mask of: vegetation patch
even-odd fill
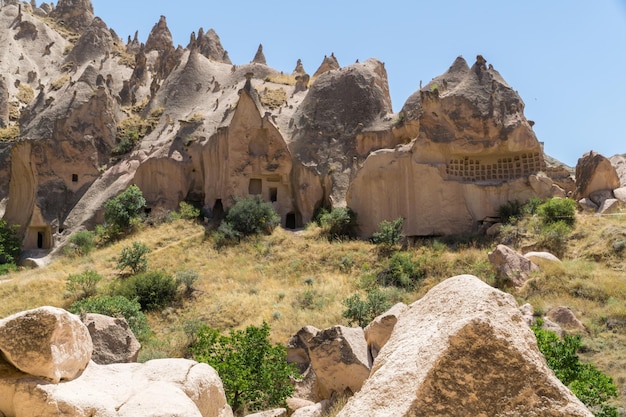
[[[24,104],[28,104],[29,103],[34,99],[35,95],[34,91],[30,85],[22,83],[20,83],[18,87],[17,98],[18,100]]]
[[[66,73],[57,79],[50,83],[50,87],[49,87],[51,91],[57,91],[61,89],[69,80],[71,75]]]
[[[16,141],[19,137],[20,133],[20,129],[19,125],[11,125],[9,126],[4,128],[0,128],[0,141],[7,142],[11,142]]]
[[[297,76],[280,73],[281,74],[274,74],[266,76],[265,81],[277,84],[290,85],[295,85],[297,81],[295,77]]]
[[[259,92],[259,96],[262,104],[271,109],[276,109],[282,106],[287,100],[287,92],[283,88],[279,88],[275,89],[266,88]]]

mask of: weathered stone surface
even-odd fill
[[[0,412],[16,417],[57,417],[61,409],[65,415],[80,417],[98,416],[109,417],[175,416],[186,417],[232,417],[232,412],[226,402],[222,384],[217,374],[210,366],[183,359],[165,359],[146,362],[145,364],[129,364],[97,365],[92,361],[79,378],[60,384],[51,384],[39,379],[30,377],[0,365]]]
[[[172,35],[167,25],[166,18],[165,16],[161,16],[159,20],[153,27],[147,39],[145,46],[145,51],[148,52],[155,50],[156,51],[164,51],[174,49],[174,47]]]
[[[322,401],[309,406],[300,408],[293,413],[290,417],[319,417],[323,416],[324,411],[328,408],[329,404],[327,400]]]
[[[549,310],[546,314],[547,318],[548,318],[561,327],[567,330],[581,331],[586,332],[586,328],[582,322],[577,318],[573,311],[569,307],[565,306],[559,306]]]
[[[371,366],[368,356],[367,346],[362,328],[350,328],[343,326],[335,326],[321,331],[310,340],[309,352],[311,360],[311,365],[317,377],[318,400],[331,398],[332,393],[343,393],[347,390],[353,393],[358,391],[369,375]]]
[[[599,206],[595,203],[589,198],[582,198],[578,200],[578,205],[583,211],[593,213],[597,211]]]
[[[30,375],[47,378],[54,382],[62,380],[71,380],[79,376],[90,361],[93,345],[87,329],[77,316],[55,307],[42,307],[18,313],[0,320],[0,350],[6,359],[19,370]]]
[[[380,350],[388,340],[399,317],[407,308],[406,304],[402,303],[397,303],[388,311],[378,316],[364,329],[364,334],[372,361],[377,357]]]
[[[316,71],[313,76],[314,78],[326,72],[341,68],[338,61],[332,52],[330,56],[325,56],[322,62],[319,67]]]
[[[535,323],[534,316],[534,310],[531,304],[527,303],[519,307],[519,310],[528,326],[530,326]]]
[[[141,346],[124,318],[115,318],[98,314],[90,313],[82,317],[82,321],[87,327],[93,343],[92,361],[102,365],[106,364],[136,362],[139,351]]]
[[[287,417],[288,415],[287,410],[284,408],[278,408],[280,409],[276,409],[259,412],[251,414],[247,414],[246,417]]]
[[[188,49],[197,49],[199,53],[213,61],[220,62],[227,64],[232,64],[231,60],[229,59],[227,51],[223,47],[219,37],[213,29],[210,29],[205,33],[203,28],[199,28],[197,37],[192,37],[190,44],[188,45]]]
[[[318,334],[320,330],[312,326],[304,326],[294,335],[287,341],[287,356],[286,361],[289,363],[293,363],[297,365],[301,373],[304,373],[310,364],[310,358],[309,351],[311,340],[314,337]]]
[[[384,149],[371,153],[351,183],[347,198],[348,206],[358,213],[362,236],[371,236],[381,221],[402,217],[406,219],[403,233],[410,236],[472,233],[483,219],[497,215],[498,208],[509,201],[518,200],[522,201],[534,196],[549,197],[553,188],[537,186],[534,190],[529,184],[529,176],[538,174],[545,166],[542,149],[523,113],[524,104],[518,95],[493,68],[487,66],[481,56],[470,69],[464,59],[459,57],[446,73],[436,78],[409,98],[402,109],[396,130],[403,129],[412,142],[394,149]]]
[[[626,187],[626,155],[615,155],[610,158],[609,159],[611,163],[615,169],[620,179],[620,184],[622,187]]]
[[[254,63],[266,65],[267,64],[265,56],[263,52],[263,45],[259,43],[259,46],[252,61],[250,62]]]
[[[620,187],[620,180],[615,169],[607,158],[597,152],[591,151],[582,156],[578,161],[576,168],[576,198],[578,199],[590,196],[593,192],[605,190],[613,190]]]
[[[291,397],[286,400],[287,407],[288,411],[292,413],[296,410],[305,407],[311,406],[315,404],[313,401],[308,400],[300,398]]]
[[[495,250],[488,255],[489,260],[496,270],[499,278],[508,281],[516,287],[521,287],[526,281],[530,277],[530,273],[539,269],[533,262],[504,245],[498,245]]]
[[[55,8],[50,12],[50,16],[56,20],[63,22],[63,25],[72,30],[80,33],[89,26],[94,18],[94,13],[93,6],[90,0],[59,0]]]
[[[613,199],[614,195],[613,190],[607,190],[609,189],[605,190],[599,190],[589,193],[589,197],[593,202],[599,206],[600,206],[604,203],[603,202],[609,199]]]
[[[513,297],[489,286],[473,276],[465,275],[451,278],[431,289],[426,296],[412,304],[400,317],[390,339],[375,360],[371,375],[362,388],[339,413],[337,417],[426,416],[509,416],[513,415],[544,416],[593,416],[586,408],[554,375],[537,349],[535,337],[523,318]]]
[[[618,188],[613,191],[615,198],[622,202],[622,203],[626,203],[626,187],[620,187],[622,188]]]
[[[96,17],[81,35],[65,60],[65,62],[72,62],[77,65],[81,65],[90,61],[98,59],[99,60],[107,54],[112,52],[114,44],[114,40],[108,27],[100,18]]]
[[[555,263],[560,264],[562,263],[560,259],[554,255],[548,252],[536,252],[532,251],[525,254],[524,253],[524,257],[528,259],[533,263],[539,266],[543,263]]]
[[[622,205],[619,199],[607,199],[602,202],[602,203],[598,209],[598,213],[601,214],[611,214],[619,212]]]

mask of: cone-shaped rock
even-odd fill
[[[200,28],[195,39],[192,37],[188,46],[188,49],[196,48],[198,52],[211,60],[228,64],[232,64],[228,56],[227,52],[222,45],[219,37],[216,32],[212,29],[205,33],[204,32],[203,28]]]
[[[76,32],[81,32],[89,26],[94,18],[94,13],[93,6],[90,0],[59,0],[58,4],[51,13],[52,18],[58,21],[62,21],[64,26]]]
[[[325,56],[323,61],[319,68],[316,71],[312,77],[316,77],[324,73],[335,69],[339,69],[341,67],[340,66],[336,58],[332,52],[330,56]]]
[[[252,61],[252,63],[254,63],[266,65],[266,59],[263,52],[263,45],[259,43],[259,46],[255,55]]]
[[[145,45],[145,51],[149,52],[153,50],[159,51],[163,51],[167,50],[174,49],[173,40],[172,35],[167,25],[165,16],[161,16],[159,21],[152,29],[149,35]]]

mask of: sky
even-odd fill
[[[234,64],[245,64],[252,60],[259,44],[263,46],[268,65],[278,70],[291,73],[300,58],[308,73],[313,74],[326,55],[334,54],[342,66],[373,57],[385,62],[394,112],[399,111],[407,98],[419,88],[420,80],[424,83],[445,72],[457,56],[463,56],[471,67],[478,54],[482,55],[520,95],[525,104],[525,117],[535,122],[534,130],[546,153],[571,166],[586,152],[594,150],[606,156],[626,153],[626,16],[626,0],[512,0],[393,0],[379,1],[323,0],[299,2],[281,0],[269,1],[186,0],[164,1],[92,0],[95,13],[124,40],[138,30],[140,42],[145,42],[152,27],[164,14],[176,45],[187,46],[192,31],[215,29]]]

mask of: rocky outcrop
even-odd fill
[[[607,158],[596,152],[591,151],[578,160],[576,168],[576,198],[579,199],[590,196],[594,192],[607,190],[611,192],[620,187],[620,180],[615,169],[611,163]]]
[[[394,129],[399,135],[416,137],[412,143],[392,149],[386,149],[371,153],[351,183],[347,199],[348,204],[359,216],[362,236],[371,236],[381,221],[402,217],[406,219],[404,229],[405,235],[426,236],[475,232],[486,218],[496,216],[499,207],[511,200],[523,201],[538,194],[528,183],[529,175],[535,175],[545,167],[542,149],[523,113],[524,104],[518,95],[491,66],[487,66],[484,59],[479,56],[471,69],[463,58],[458,58],[446,73],[434,79],[407,100]]]
[[[577,318],[572,309],[566,306],[559,306],[549,310],[546,314],[547,318],[558,325],[563,329],[575,332],[582,332],[586,334],[587,330],[583,323]]]
[[[9,124],[9,91],[4,76],[0,76],[0,128],[6,128]]]
[[[232,64],[231,60],[229,59],[227,51],[223,47],[220,39],[216,32],[212,29],[209,29],[205,34],[203,28],[199,28],[197,37],[192,37],[191,41],[187,48],[190,49],[197,49],[199,53],[213,61],[228,64]]]
[[[91,358],[95,363],[102,365],[117,363],[123,363],[136,362],[141,346],[124,318],[115,318],[106,316],[99,314],[90,313],[85,315],[81,318],[88,330],[93,344],[93,350]]]
[[[48,379],[57,384],[60,380],[71,380],[77,378],[83,371],[90,360],[93,346],[89,333],[78,317],[58,308],[50,307],[42,307],[37,309],[22,312],[0,320],[0,351],[9,363],[24,373]]]
[[[451,278],[433,288],[421,299],[412,304],[399,318],[391,337],[374,362],[371,375],[360,390],[339,413],[338,417],[367,416],[446,416],[473,415],[505,416],[516,415],[550,416],[563,415],[592,417],[591,413],[552,373],[538,349],[534,335],[524,320],[513,297],[489,286],[473,276],[464,275]]]
[[[608,159],[615,169],[617,174],[620,179],[620,187],[626,187],[626,155],[615,155]]]
[[[78,66],[93,60],[99,59],[112,52],[114,44],[113,36],[107,26],[100,18],[96,17],[92,21],[90,25],[80,36],[75,45],[66,58],[65,62],[72,62]]]
[[[167,25],[165,16],[161,16],[159,21],[153,27],[149,35],[145,44],[145,52],[156,51],[160,51],[158,52],[174,49],[174,47],[172,35]]]
[[[521,287],[530,277],[531,273],[540,269],[531,260],[519,254],[507,246],[499,244],[496,249],[488,254],[489,261],[493,266],[497,273],[498,278],[505,284],[511,284],[516,287]]]
[[[342,394],[346,392],[353,393],[359,390],[370,373],[371,362],[368,356],[367,346],[362,328],[350,328],[342,326],[336,326],[318,332],[316,336],[311,339],[309,350],[311,365],[317,377],[317,400],[330,399],[333,393]]]
[[[75,32],[81,32],[89,26],[94,18],[94,13],[93,6],[90,0],[59,0],[55,8],[51,11],[50,16],[64,26]]]
[[[369,324],[365,327],[364,332],[365,338],[368,346],[370,357],[374,360],[382,348],[387,342],[400,315],[406,310],[407,306],[403,303],[397,303],[388,311],[378,316]]]
[[[326,72],[338,69],[340,68],[338,61],[334,55],[332,52],[330,56],[325,56],[322,62],[312,77],[317,77]]]
[[[294,335],[287,341],[287,362],[295,364],[299,368],[300,373],[304,373],[310,365],[310,356],[309,351],[311,340],[318,334],[320,330],[312,326],[304,326]]]
[[[265,56],[263,52],[263,45],[259,43],[259,46],[252,61],[250,62],[265,65],[267,64]]]

